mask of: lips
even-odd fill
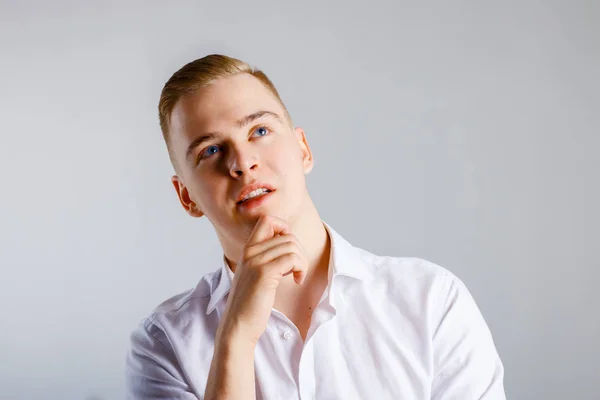
[[[239,203],[240,204],[244,203],[248,201],[265,195],[270,193],[272,192],[266,189],[260,189],[259,188],[260,192],[256,191],[250,193],[247,198],[246,198]]]
[[[267,183],[261,182],[254,182],[254,183],[244,186],[241,191],[237,197],[236,204],[241,204],[246,196],[250,193],[258,189],[262,188],[267,189],[268,192],[272,192],[276,189],[271,185]]]

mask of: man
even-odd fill
[[[421,259],[377,256],[349,244],[333,228],[321,220],[306,188],[305,177],[313,168],[313,158],[304,130],[295,126],[271,81],[261,72],[236,59],[220,55],[210,55],[185,65],[168,80],[161,94],[159,108],[160,124],[175,171],[172,182],[183,208],[193,217],[207,217],[214,227],[223,251],[221,267],[202,278],[195,288],[165,301],[133,332],[126,362],[126,380],[129,399],[461,399],[504,399],[503,368],[490,333],[472,297],[461,281],[442,267]]]

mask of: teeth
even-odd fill
[[[242,201],[245,201],[252,198],[268,192],[268,190],[264,188],[259,188],[249,193]]]

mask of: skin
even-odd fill
[[[174,156],[176,174],[171,179],[182,206],[193,217],[207,217],[215,229],[227,261],[235,276],[215,341],[215,349],[206,391],[206,399],[233,398],[237,399],[254,398],[254,349],[267,324],[272,308],[282,311],[296,326],[304,340],[312,313],[326,286],[330,247],[329,237],[307,190],[305,176],[313,169],[314,161],[303,128],[292,127],[280,102],[259,80],[247,73],[221,79],[209,86],[182,97],[174,107],[169,125],[171,150]],[[251,209],[239,206],[236,202],[242,188],[255,181],[268,183],[276,189],[259,206]],[[239,126],[236,122],[260,111],[267,111],[274,114],[266,114]],[[219,133],[188,151],[191,143],[210,132]]]

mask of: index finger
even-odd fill
[[[283,219],[265,214],[260,217],[253,230],[247,243],[248,246],[264,241],[273,237],[278,234],[289,234],[290,232],[288,223]]]

